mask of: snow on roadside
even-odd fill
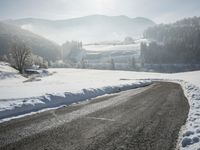
[[[190,106],[190,108],[187,120],[185,124],[182,128],[179,134],[179,137],[177,145],[177,149],[182,150],[200,150],[200,71],[194,71],[190,72],[186,72],[173,74],[169,77],[171,81],[173,80],[174,82],[179,83],[182,87],[185,95],[188,100],[188,102]]]
[[[178,147],[181,150],[200,150],[200,85],[198,86],[195,85],[185,81],[183,81],[180,83],[188,100],[190,107],[190,108],[187,120],[185,125],[183,126],[181,131],[180,131]]]
[[[13,69],[7,64],[0,63],[0,118],[6,118],[15,115],[20,115],[47,108],[56,107],[61,105],[74,103],[102,95],[148,85],[153,80],[161,80],[179,83],[182,87],[190,105],[190,108],[187,121],[180,133],[178,148],[181,150],[200,150],[200,77],[200,71],[188,72],[172,74],[152,73],[140,72],[97,70],[67,69],[49,69],[50,72],[56,72],[55,74],[43,78],[39,81],[33,82],[24,82],[26,79],[22,77]]]
[[[59,94],[45,94],[44,96],[25,98],[11,99],[1,100],[0,105],[1,103],[0,110],[0,119],[3,119],[28,113],[41,110],[42,109],[56,107],[63,105],[68,105],[74,103],[75,103],[89,99],[106,94],[109,94],[127,90],[146,86],[152,83],[149,81],[138,81],[131,84],[124,84],[113,86],[108,86],[99,88],[83,89],[79,92],[75,93],[67,92]]]

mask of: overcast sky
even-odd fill
[[[28,18],[26,17],[39,18],[50,19],[54,20],[71,18],[78,17],[95,14],[100,14],[112,16],[123,15],[134,18],[139,16],[144,17],[151,19],[157,23],[169,23],[185,17],[200,16],[200,0],[0,0],[0,20],[9,19]]]

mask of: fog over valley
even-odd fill
[[[29,18],[26,19],[10,20],[6,22],[17,25],[24,29],[28,30],[32,32],[45,37],[57,43],[62,44],[67,40],[72,40],[83,41],[84,43],[88,43],[102,41],[123,40],[127,36],[138,38],[142,36],[143,31],[149,27],[155,25],[154,22],[146,18],[136,17],[138,18],[130,18],[126,16],[114,16],[94,15],[84,17],[65,20],[55,20],[57,21],[39,19]]]

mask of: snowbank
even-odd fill
[[[180,133],[178,146],[180,150],[199,150],[200,148],[200,84],[199,86],[192,84],[191,83],[182,81],[181,84],[184,90],[185,95],[187,98],[190,105],[190,109],[187,120],[186,124],[182,127],[182,129]]]
[[[32,112],[38,111],[45,108],[50,108],[57,107],[63,105],[67,105],[89,99],[106,94],[109,94],[127,90],[146,86],[152,83],[149,81],[138,81],[131,84],[126,84],[114,86],[108,86],[100,88],[88,89],[82,89],[81,92],[73,93],[69,92],[65,92],[61,94],[45,94],[44,96],[36,97],[24,98],[14,99],[10,99],[2,100],[0,103],[1,103],[0,110],[0,119],[8,118],[11,117],[21,115]]]

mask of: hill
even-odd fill
[[[151,26],[155,25],[155,23],[148,19],[140,17],[134,18],[130,18],[126,16],[112,16],[96,15],[87,16],[83,17],[64,20],[49,20],[29,18],[22,19],[16,20],[8,20],[11,22],[19,26],[32,32],[43,36],[51,40],[61,44],[68,40],[77,40],[85,42],[94,42],[110,40],[123,40],[126,36],[137,37],[141,36],[144,30]]]
[[[33,53],[37,55],[41,56],[48,60],[54,60],[59,57],[60,57],[60,46],[42,37],[32,33],[17,26],[13,25],[9,24],[11,23],[0,22],[0,56],[3,56],[4,54],[8,54],[8,52],[12,44],[15,40],[23,41],[27,46],[31,48]]]
[[[192,18],[187,18],[176,22],[172,24],[163,24],[152,27],[148,29],[144,32],[144,37],[151,40],[152,42],[148,46],[142,45],[142,47],[141,52],[142,50],[143,57],[146,63],[157,64],[185,64],[189,65],[200,64],[200,17],[194,17]]]

